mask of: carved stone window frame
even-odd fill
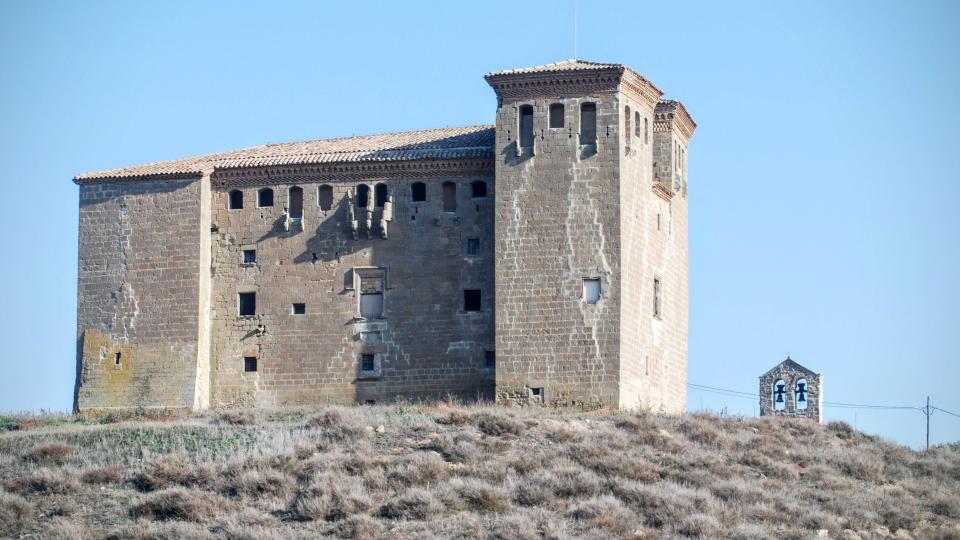
[[[351,269],[352,278],[348,289],[354,291],[354,306],[355,310],[354,319],[359,321],[368,319],[362,316],[361,309],[361,282],[363,278],[381,279],[383,283],[383,300],[384,312],[386,307],[386,291],[391,289],[388,277],[389,273],[387,267],[369,266],[358,266]],[[381,313],[381,318],[372,320],[382,320],[387,319],[385,315]]]

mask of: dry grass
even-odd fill
[[[29,418],[5,416],[0,444],[0,537],[119,538],[414,538],[542,539],[547,538],[808,538],[826,528],[832,538],[960,538],[960,445],[945,445],[920,453],[857,432],[844,422],[822,426],[798,420],[720,418],[703,414],[674,418],[617,412],[597,414],[473,406],[397,406],[271,411],[231,411],[186,417],[113,415],[99,418],[52,416]]]

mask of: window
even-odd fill
[[[467,241],[467,247],[466,251],[468,256],[480,256],[480,238],[469,238]]]
[[[442,187],[443,189],[443,212],[456,212],[456,183],[449,181],[443,183]]]
[[[297,315],[304,315],[305,313],[305,303],[293,303],[292,306],[292,314]]]
[[[520,146],[523,147],[528,148],[533,146],[534,131],[533,130],[533,107],[530,105],[522,105],[519,110],[519,116]]]
[[[414,182],[411,186],[412,202],[422,202],[426,201],[426,185],[422,182]]]
[[[553,103],[549,109],[549,128],[564,128],[564,105],[559,103]]]
[[[382,318],[384,306],[383,283],[383,276],[361,276],[360,281],[360,311],[361,317],[368,319],[378,319]]]
[[[256,263],[256,249],[242,249],[242,256],[243,264],[252,264]]]
[[[662,308],[661,304],[662,296],[662,286],[660,278],[654,278],[653,311],[654,317],[660,318],[662,314]]]
[[[582,298],[585,303],[590,304],[596,304],[600,301],[601,285],[601,280],[598,278],[583,278],[583,285]]]
[[[780,411],[785,410],[786,406],[786,402],[785,398],[786,392],[786,383],[782,380],[777,380],[774,385],[773,390],[773,409]]]
[[[472,312],[481,310],[481,291],[478,289],[466,289],[464,292],[464,311]]]
[[[543,388],[531,388],[531,392],[533,401],[543,403],[544,399],[544,393]]]
[[[795,397],[796,410],[806,410],[808,407],[808,393],[807,382],[805,378],[802,378],[796,381],[794,391]]]
[[[383,207],[388,197],[388,185],[381,183],[375,186],[375,207]]]
[[[580,132],[580,144],[594,144],[597,138],[596,127],[596,103],[585,103],[581,105]]]
[[[256,293],[252,292],[244,292],[238,294],[239,304],[239,316],[254,316],[256,313]]]
[[[471,183],[472,198],[483,198],[487,197],[487,185],[485,181],[478,180]]]
[[[239,190],[233,190],[229,192],[229,204],[228,208],[232,210],[241,209],[243,208],[243,192]]]
[[[258,193],[258,207],[272,207],[274,204],[274,193],[272,189],[268,188],[263,188]]]
[[[119,366],[121,363],[122,353],[120,352],[116,352],[115,355],[115,365]]]
[[[375,354],[369,353],[361,354],[361,363],[360,370],[366,372],[372,372],[376,370]]]
[[[485,368],[494,368],[496,364],[496,354],[494,350],[486,350],[484,356]]]
[[[363,208],[367,208],[369,201],[369,194],[370,190],[368,186],[364,184],[360,184],[357,188],[357,203],[358,207]]]
[[[244,357],[244,372],[257,372],[257,357]]]
[[[318,189],[318,202],[319,206],[322,211],[327,211],[331,209],[333,205],[333,188],[329,185],[321,185]]]
[[[294,186],[289,189],[289,214],[292,219],[302,219],[303,215],[303,191],[301,187]]]
[[[648,120],[645,116],[644,121],[644,142],[645,144],[649,142],[648,131]]]
[[[625,127],[625,134],[626,144],[629,146],[631,135],[631,111],[629,106],[626,106],[624,115]]]

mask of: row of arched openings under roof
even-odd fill
[[[792,392],[788,391],[787,383],[783,380],[779,379],[774,383],[771,396],[774,410],[780,411],[786,409],[787,401],[792,394],[796,410],[804,410],[808,408],[809,396],[809,390],[806,378],[799,378],[794,383]]]
[[[294,186],[288,189],[289,210],[292,218],[296,219],[302,217],[303,199],[303,190],[298,186]],[[442,184],[444,211],[452,212],[456,210],[456,183],[448,181]],[[321,210],[328,211],[333,207],[333,187],[327,184],[318,187],[318,204]],[[388,184],[380,183],[373,187],[373,198],[374,206],[378,208],[383,207],[389,196]],[[263,188],[257,191],[257,206],[261,208],[274,206],[274,190],[270,188]],[[425,202],[427,198],[426,184],[422,182],[413,182],[411,186],[411,201],[416,202]],[[370,187],[365,184],[359,184],[356,189],[357,205],[362,208],[366,208],[370,201]],[[237,189],[229,192],[228,206],[230,210],[243,209],[244,199],[244,192]],[[471,181],[471,198],[487,198],[487,182],[481,180]]]

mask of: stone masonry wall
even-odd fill
[[[497,176],[496,279],[497,400],[503,402],[540,402],[551,405],[610,406],[618,405],[620,280],[620,210],[618,186],[618,106],[615,97],[609,95],[504,101],[497,110],[496,129]],[[534,148],[517,154],[518,107],[527,104],[534,106]],[[585,102],[597,103],[597,144],[579,144],[580,104]],[[601,279],[601,298],[597,304],[586,304],[582,298],[584,277]],[[551,103],[564,103],[564,128],[548,128],[548,110]]]
[[[805,417],[818,422],[822,422],[823,402],[823,375],[814,372],[789,359],[783,362],[760,377],[759,391],[760,399],[760,416],[772,415],[779,416]],[[796,391],[799,381],[805,381],[807,407],[803,409],[799,407]],[[784,386],[783,403],[783,410],[777,410],[775,400],[775,386],[778,381],[783,381]]]
[[[243,187],[244,209],[228,210],[228,187],[214,189],[212,203],[213,222],[211,387],[213,407],[258,406],[268,407],[322,403],[360,403],[396,399],[443,398],[451,394],[464,399],[493,398],[494,369],[487,366],[487,351],[494,351],[494,179],[492,174],[470,177],[324,181],[316,178],[298,178],[295,184],[303,189],[303,221],[284,230],[283,209],[288,206],[290,183]],[[375,208],[371,238],[367,237],[365,209],[352,202],[359,225],[358,240],[351,236],[346,193],[362,183],[370,187],[372,203],[375,184],[386,183],[395,200],[387,239],[381,237],[379,224],[384,210]],[[356,320],[359,313],[355,274],[382,268],[385,274],[384,315],[381,320]],[[238,293],[242,291],[256,291],[256,316],[238,316]],[[456,213],[442,211],[442,183],[456,183]],[[481,312],[464,312],[463,289],[482,290]],[[325,184],[333,188],[333,209],[320,210],[318,188]],[[257,208],[257,192],[262,186],[274,189],[274,206]],[[411,202],[411,183],[424,181],[427,193],[426,202]],[[375,372],[360,372],[360,354],[375,354]],[[487,182],[487,198],[472,198],[471,181]],[[256,264],[242,264],[242,249],[256,249]],[[244,372],[244,357],[257,357],[257,371]],[[480,240],[479,255],[467,255],[469,238]],[[305,315],[292,314],[292,303],[305,303]]]
[[[200,221],[200,180],[163,180],[88,184],[80,185],[78,301],[78,375],[75,406],[79,410],[126,408],[193,408],[195,397],[201,226]]]

